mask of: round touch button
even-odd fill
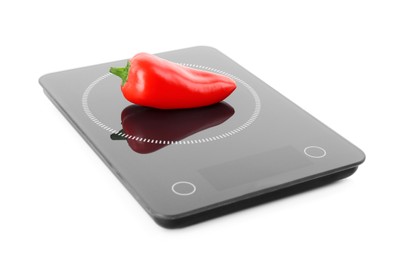
[[[324,148],[317,146],[309,146],[304,149],[304,153],[308,156],[312,158],[322,158],[326,156],[326,150]]]
[[[187,196],[192,194],[195,193],[196,189],[196,187],[193,183],[185,181],[181,181],[174,183],[171,188],[174,193],[181,196]]]

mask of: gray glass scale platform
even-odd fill
[[[120,90],[120,79],[108,72],[110,67],[124,67],[127,60],[113,62],[44,75],[39,80],[46,94],[105,163],[156,222],[165,227],[179,227],[188,225],[334,181],[351,175],[366,158],[363,152],[222,53],[212,47],[194,47],[158,54],[162,58],[193,68],[226,75],[237,83],[237,89],[224,101],[212,106],[195,109],[166,111],[137,106],[126,101]]]

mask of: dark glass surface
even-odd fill
[[[360,150],[220,52],[210,47],[195,47],[181,50],[157,54],[161,57],[184,65],[227,75],[235,79],[238,89],[223,102],[210,107],[180,111],[160,111],[131,104],[124,99],[120,90],[120,79],[108,75],[108,69],[112,66],[125,66],[126,60],[44,75],[39,81],[53,101],[117,176],[152,216],[176,216],[192,211],[200,211],[217,204],[266,189],[343,170],[360,164],[366,158]],[[180,182],[183,190],[192,191],[176,194],[175,184]]]
[[[313,162],[306,156],[291,146],[288,146],[249,156],[245,158],[239,159],[208,167],[200,170],[201,173],[209,182],[213,186],[218,190],[222,190],[265,179],[269,175],[276,175],[310,166]],[[237,178],[234,178],[234,172],[244,172],[247,174],[241,174],[237,175]]]
[[[224,102],[210,106],[192,109],[164,110],[156,109],[135,105],[131,105],[125,108],[121,114],[121,123],[123,129],[116,133],[111,134],[111,140],[126,140],[133,151],[144,154],[154,152],[165,147],[173,142],[177,142],[206,129],[217,126],[223,123],[234,114],[234,109],[229,105]],[[152,141],[147,142],[147,139],[152,139]]]

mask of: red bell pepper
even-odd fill
[[[119,68],[111,67],[110,72],[118,76],[122,79],[121,89],[124,96],[128,101],[138,105],[162,109],[177,109],[201,107],[211,105],[220,102],[231,94],[236,88],[236,83],[231,79],[225,76],[205,71],[198,70],[182,66],[156,56],[144,53],[139,53],[127,62],[127,66],[123,68]]]
[[[131,105],[125,108],[121,113],[122,127],[121,133],[143,138],[141,141],[130,138],[126,140],[133,151],[143,154],[154,152],[168,145],[167,141],[178,141],[211,127],[219,125],[229,119],[234,113],[234,109],[225,102],[222,102],[211,106],[194,109],[176,110],[159,110],[135,105]],[[120,134],[113,134],[110,136],[112,140],[119,140],[126,139]],[[147,139],[154,140],[154,142],[148,142],[143,139]],[[156,141],[166,141],[165,143],[156,143]]]

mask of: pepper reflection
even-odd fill
[[[192,109],[170,110],[161,110],[134,105],[127,106],[121,113],[122,129],[119,134],[113,134],[110,136],[112,140],[127,140],[128,144],[132,150],[138,153],[145,154],[154,152],[170,144],[145,142],[130,138],[124,138],[121,134],[126,134],[144,139],[168,141],[179,141],[187,137],[204,130],[221,124],[231,117],[235,112],[232,106],[224,102],[221,102],[217,104],[205,107]]]

